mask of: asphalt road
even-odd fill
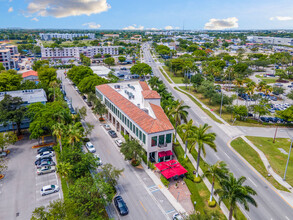
[[[186,96],[181,93],[176,91],[173,87],[169,85],[167,81],[163,76],[158,68],[158,66],[154,61],[149,51],[149,46],[143,47],[144,53],[144,59],[153,69],[154,76],[159,76],[176,99],[182,100],[191,107],[188,111],[189,113],[189,119],[192,119],[197,125],[207,123],[212,126],[211,131],[217,134],[216,142],[217,148],[217,153],[206,146],[206,156],[205,160],[209,163],[212,164],[219,160],[225,161],[236,177],[243,176],[247,178],[246,184],[254,188],[258,194],[255,199],[259,207],[250,206],[250,212],[244,211],[244,214],[249,218],[255,220],[267,219],[272,220],[283,220],[293,219],[293,205],[288,203],[279,196],[279,192],[274,189],[251,169],[247,165],[244,161],[243,161],[228,147],[227,143],[232,138],[229,132],[223,130],[221,126],[208,117],[205,113]]]
[[[87,110],[87,114],[85,121],[94,125],[94,129],[89,137],[101,159],[103,163],[110,163],[116,167],[124,170],[124,171],[118,182],[118,191],[125,201],[129,209],[129,215],[122,217],[118,216],[115,209],[112,204],[108,210],[110,213],[110,217],[117,219],[128,219],[132,220],[141,219],[171,219],[172,215],[176,212],[174,208],[160,190],[158,185],[158,190],[153,190],[155,184],[149,177],[144,170],[135,168],[130,165],[128,161],[125,161],[114,141],[107,133],[95,116],[92,113],[80,96],[74,89],[70,83],[70,81],[64,77],[63,71],[58,71],[58,77],[61,78],[67,94],[67,97],[72,100],[73,108],[79,108],[86,106]]]

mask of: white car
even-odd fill
[[[87,148],[89,152],[94,153],[96,152],[96,150],[92,143],[91,142],[87,142],[86,144],[86,148]]]
[[[173,220],[183,220],[183,218],[179,213],[175,213],[173,216]]]
[[[37,159],[46,157],[50,156],[48,157],[53,157],[54,156],[54,152],[52,151],[47,151],[43,152],[37,155],[36,158]]]
[[[123,142],[119,139],[115,140],[115,142],[119,148],[120,147],[121,147]]]
[[[43,187],[42,187],[41,191],[41,195],[43,196],[57,192],[60,190],[59,186],[55,185],[48,185]]]
[[[97,165],[99,166],[103,165],[102,161],[99,155],[98,154],[94,154],[94,156],[97,160]]]

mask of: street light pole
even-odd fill
[[[223,98],[223,92],[221,92],[222,96],[221,97],[221,101],[220,114],[220,119],[222,114],[222,110]]]
[[[289,162],[291,151],[292,148],[293,138],[291,138],[291,142],[289,152],[287,161],[285,171],[283,180],[285,181],[286,177],[286,174]]]

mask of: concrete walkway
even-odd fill
[[[223,202],[220,205],[220,207],[223,212],[223,213],[227,218],[228,220],[229,214],[229,210]],[[196,169],[197,163],[191,154],[190,154],[187,149],[187,153],[186,154],[189,159]],[[205,184],[210,192],[211,192],[211,189],[212,185],[206,177],[202,178],[202,179]],[[178,133],[176,137],[180,144],[183,150],[185,150],[185,145],[179,135],[178,136]],[[219,197],[218,195],[214,195],[214,197],[213,197],[218,204],[219,204]],[[200,167],[199,168],[199,175],[202,176],[204,174]],[[249,218],[247,215],[246,217],[249,219]],[[243,214],[245,214],[244,212]],[[233,218],[234,220],[234,217]]]
[[[285,181],[276,173],[274,171],[271,167],[271,166],[267,158],[264,153],[260,150],[248,139],[244,136],[241,136],[242,139],[248,144],[258,153],[268,172],[268,173],[272,175],[277,182],[278,182],[283,186],[293,193],[293,191],[292,186]]]

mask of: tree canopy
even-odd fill
[[[148,64],[144,63],[139,63],[134,65],[133,65],[130,70],[131,74],[138,74],[140,76],[144,76],[152,73],[152,69]]]
[[[20,87],[22,79],[22,76],[13,71],[2,71],[0,74],[0,92],[5,91],[11,91],[16,90]]]

